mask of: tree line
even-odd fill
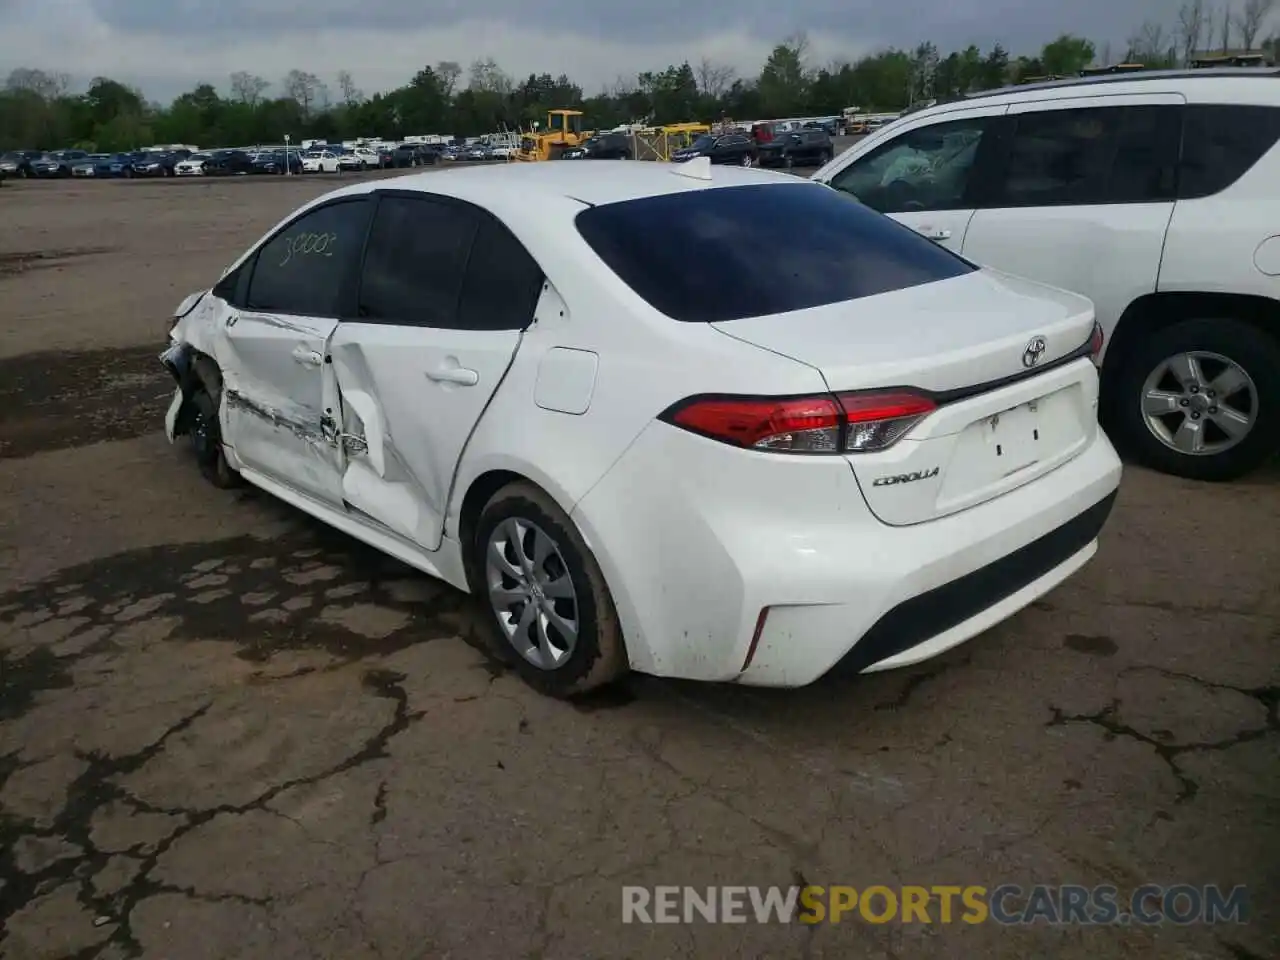
[[[566,74],[531,74],[522,79],[510,76],[492,59],[477,60],[466,70],[450,60],[423,67],[403,87],[366,96],[349,71],[339,72],[334,88],[309,71],[293,70],[275,83],[246,71],[232,74],[224,91],[204,82],[166,105],[148,101],[141,91],[107,77],[96,77],[82,94],[71,92],[68,75],[31,68],[12,69],[0,94],[0,149],[75,147],[107,151],[126,150],[157,143],[184,143],[205,146],[280,142],[283,137],[328,139],[437,133],[471,136],[544,122],[547,109],[571,107],[585,111],[588,127],[605,128],[631,122],[667,123],[719,119],[834,115],[854,104],[869,112],[897,111],[923,99],[952,97],[1046,75],[1071,75],[1094,63],[1138,62],[1152,68],[1178,66],[1206,53],[1260,50],[1274,57],[1280,44],[1275,36],[1260,42],[1278,0],[1185,0],[1171,23],[1149,21],[1137,28],[1121,50],[1072,35],[1062,35],[1031,56],[1013,56],[998,43],[984,51],[975,46],[942,54],[932,42],[910,50],[886,49],[856,60],[814,65],[807,37],[797,34],[774,46],[757,76],[739,76],[732,68],[706,60],[647,71],[590,96]]]

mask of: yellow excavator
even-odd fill
[[[586,140],[592,133],[583,131],[583,112],[571,109],[554,109],[548,111],[547,127],[545,131],[534,130],[521,133],[519,149],[512,155],[512,160],[520,162],[543,161],[558,158],[564,150],[578,146]]]

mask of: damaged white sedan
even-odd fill
[[[351,185],[304,206],[261,239],[209,290],[189,297],[176,312],[164,361],[178,383],[166,424],[170,439],[188,435],[205,476],[220,486],[245,480],[396,558],[482,598],[497,651],[544,693],[570,696],[616,679],[629,668],[658,675],[774,686],[802,686],[837,668],[863,672],[909,664],[940,653],[1013,614],[1078,570],[1094,552],[1120,480],[1120,463],[1096,421],[1100,338],[1089,300],[979,268],[823,185],[763,171],[609,161],[479,168]]]

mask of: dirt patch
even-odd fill
[[[174,386],[158,361],[159,348],[150,346],[100,351],[30,354],[0,361],[0,459],[22,457],[46,451],[86,445],[100,441],[133,438],[162,428],[164,411]]]
[[[80,247],[74,248],[0,253],[0,277],[16,275],[37,269],[54,267],[71,259],[113,252],[117,248],[109,247]]]

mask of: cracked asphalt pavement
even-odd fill
[[[587,957],[1132,958],[1254,960],[1280,956],[1280,590],[1280,471],[1212,488],[1130,469],[1097,557],[1079,576],[1022,614],[947,656],[916,668],[777,692],[634,679],[606,696],[571,705],[540,698],[480,653],[472,601],[256,493],[213,490],[159,431],[169,387],[156,360],[167,313],[285,213],[332,182],[300,178],[251,186],[235,182],[17,183],[0,195],[0,670],[0,956],[7,958],[582,958]],[[838,925],[622,925],[622,885],[791,885],[1046,883],[1248,885],[1248,924],[1073,927],[843,922]]]

